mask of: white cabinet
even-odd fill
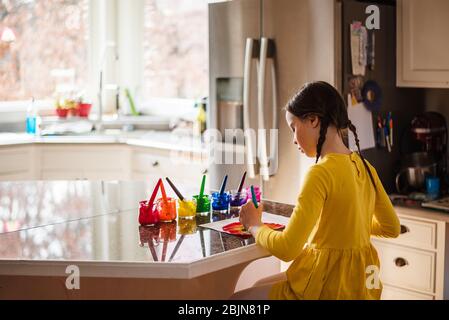
[[[165,179],[165,177],[169,177],[173,182],[186,196],[190,196],[194,194],[198,193],[202,175],[207,173],[207,161],[202,158],[200,154],[189,152],[179,152],[175,151],[144,147],[133,147],[131,157],[131,178],[135,180],[140,180],[160,178]],[[168,192],[173,192],[169,188]],[[207,184],[205,188],[209,189]],[[205,180],[208,184],[208,179]],[[164,180],[164,184],[167,185]]]
[[[34,179],[36,174],[35,157],[35,151],[32,145],[25,144],[25,145],[12,146],[8,146],[0,147],[0,180],[11,180]]]
[[[74,180],[78,179],[99,180],[143,180],[170,177],[177,186],[187,195],[191,195],[198,191],[202,175],[207,173],[207,161],[200,152],[180,152],[173,150],[135,146],[123,144],[110,144],[63,143],[59,144],[31,144],[15,146],[0,146],[0,180],[32,180],[36,179],[47,180]],[[208,189],[208,178],[206,180]]]
[[[449,1],[445,0],[434,0],[430,1],[414,0],[397,0],[397,85],[401,87],[418,87],[441,88],[449,88],[449,38],[448,34],[449,30]]]
[[[448,228],[444,221],[433,220],[419,217],[418,210],[396,207],[401,225],[401,233],[397,239],[373,238],[372,243],[377,249],[381,265],[380,277],[384,286],[382,299],[449,299],[449,251],[446,244],[449,239]]]

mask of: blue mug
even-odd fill
[[[439,197],[440,189],[440,180],[438,177],[432,176],[430,176],[426,178],[426,190],[427,194],[430,198],[435,199]]]

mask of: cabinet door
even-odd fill
[[[397,1],[397,85],[405,87],[422,87],[445,88],[449,88],[449,39],[448,35],[449,29],[449,1],[445,0],[432,0],[431,2],[419,0]]]
[[[34,160],[32,150],[30,146],[16,146],[11,147],[4,147],[0,148],[0,180],[6,181],[7,180],[21,180],[32,179],[34,178],[33,174],[32,161]]]

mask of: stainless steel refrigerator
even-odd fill
[[[229,188],[237,188],[242,173],[246,170],[248,176],[246,185],[253,184],[261,186],[264,198],[283,202],[294,203],[299,190],[300,156],[298,149],[292,142],[292,134],[286,124],[282,108],[288,100],[306,80],[306,74],[304,58],[307,54],[307,0],[236,0],[209,4],[209,95],[208,128],[218,129],[222,134],[215,147],[224,152],[220,155],[222,164],[215,161],[209,166],[210,189],[217,189],[225,174],[229,175],[228,184]],[[229,139],[224,143],[225,129],[241,129],[244,133],[244,145],[240,139],[233,144]],[[244,163],[237,163],[237,158],[244,154]],[[255,136],[248,134],[248,129],[254,130]],[[259,129],[266,129],[265,134],[259,133]],[[233,163],[222,163],[233,158]]]

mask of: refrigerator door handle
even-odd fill
[[[265,75],[267,58],[268,48],[268,38],[262,37],[260,43],[260,63],[258,77],[258,130],[257,134],[258,138],[258,156],[260,167],[260,175],[264,181],[268,181],[269,179],[268,161],[267,152],[265,123],[264,107],[265,85]]]
[[[279,122],[279,118],[278,120],[279,115],[277,101],[277,89],[276,76],[275,55],[273,55],[271,67],[272,92],[272,128],[270,131],[270,152],[269,175],[271,176],[276,174],[278,169],[278,144]]]
[[[244,70],[243,93],[243,123],[245,140],[246,156],[247,174],[249,178],[254,178],[255,176],[254,160],[253,149],[254,142],[252,139],[250,123],[250,99],[251,77],[251,70],[254,44],[255,40],[251,38],[247,38],[246,41],[245,51]]]

